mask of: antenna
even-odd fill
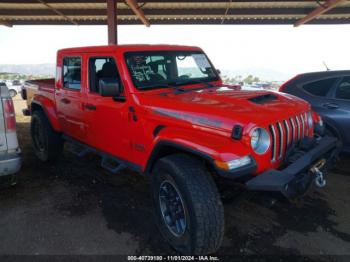
[[[325,61],[322,62],[324,66],[325,66],[327,71],[331,71],[330,70],[327,65]]]

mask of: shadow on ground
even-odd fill
[[[152,205],[150,197],[148,180],[127,170],[117,175],[112,175],[100,168],[98,157],[91,155],[79,159],[66,150],[60,160],[55,164],[43,164],[36,159],[31,149],[28,118],[18,123],[18,133],[24,161],[22,170],[18,176],[18,184],[14,187],[1,187],[0,192],[0,212],[5,215],[0,216],[0,235],[6,234],[6,244],[0,242],[0,253],[44,254],[176,254],[163,240],[156,229],[152,215]],[[321,255],[350,254],[350,207],[349,198],[350,172],[349,157],[344,156],[328,179],[327,189],[314,191],[299,205],[280,202],[270,208],[262,204],[263,195],[254,195],[240,201],[234,201],[235,195],[224,199],[226,225],[226,232],[223,244],[216,255]],[[314,256],[304,260],[318,260]],[[219,188],[225,192],[227,188]],[[34,226],[33,230],[27,229]]]

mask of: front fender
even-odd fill
[[[49,120],[54,130],[58,132],[61,132],[62,130],[58,120],[55,103],[51,100],[44,96],[38,95],[37,95],[33,98],[31,107],[31,111],[35,110],[35,108],[39,106],[44,112]]]
[[[153,144],[152,151],[150,152],[146,166],[146,174],[154,163],[163,154],[158,154],[164,146],[171,148],[174,148],[174,151],[187,152],[198,156],[212,162],[216,160],[223,161],[229,161],[249,154],[249,150],[243,142],[234,140],[228,137],[224,137],[220,135],[214,135],[206,132],[194,130],[190,130],[179,128],[163,128],[155,139]]]

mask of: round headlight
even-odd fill
[[[270,137],[267,131],[263,128],[257,128],[252,132],[251,141],[251,145],[254,151],[258,154],[262,154],[266,153],[269,148],[270,144]]]
[[[313,120],[311,112],[310,112],[306,115],[308,115],[308,120],[307,118],[308,121],[308,125],[311,129],[313,126]]]

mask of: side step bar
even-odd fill
[[[114,174],[118,173],[122,170],[126,168],[129,168],[136,172],[141,173],[141,167],[132,163],[129,162],[110,155],[108,154],[91,147],[72,138],[65,135],[61,136],[69,145],[69,151],[73,153],[75,155],[79,157],[83,157],[89,153],[93,153],[99,155],[101,158],[101,167]]]
[[[118,173],[119,172],[123,169],[127,167],[126,166],[119,162],[114,159],[110,158],[105,156],[106,157],[102,157],[101,166],[110,172],[114,174]]]
[[[76,143],[69,142],[69,151],[73,153],[75,155],[79,157],[82,157],[91,152],[88,148],[83,146],[79,145]]]

